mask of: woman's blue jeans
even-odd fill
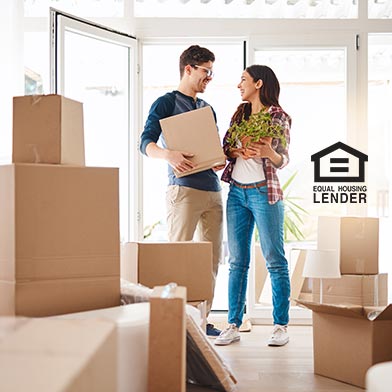
[[[261,248],[266,262],[266,266],[270,274],[272,290],[273,318],[274,324],[284,325],[288,324],[289,316],[290,281],[287,260],[284,253],[283,224],[284,218],[284,207],[283,202],[279,201],[272,205],[268,203],[267,187],[244,189],[231,185],[227,201],[227,223],[229,251],[230,255],[229,260],[230,267],[229,272],[229,302],[228,323],[234,323],[239,327],[242,323],[246,297],[248,274],[250,262],[252,236],[256,222],[259,233]]]

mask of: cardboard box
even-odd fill
[[[117,333],[117,362],[118,392],[147,392],[148,363],[148,344],[150,309],[150,305],[148,302],[140,303],[94,310],[85,312],[71,313],[54,317],[64,319],[103,319],[111,321],[116,325]],[[82,392],[94,392],[89,389]]]
[[[113,323],[100,320],[72,320],[0,318],[0,390],[5,391],[22,392],[26,391],[35,392],[77,392],[84,391],[113,392],[117,391],[116,329]]]
[[[120,281],[119,277],[98,277],[94,278],[59,279],[36,281],[26,281],[18,282],[0,281],[0,315],[21,315],[31,317],[42,317],[111,307],[120,305]]]
[[[177,286],[170,290],[166,287],[155,287],[150,300],[150,318],[149,341],[148,380],[148,392],[165,392],[170,391],[185,392],[186,378],[186,316],[185,312],[186,294],[186,288]]]
[[[0,281],[7,282],[2,284],[2,290],[12,293],[11,297],[2,300],[3,308],[0,307],[0,314],[10,314],[10,303],[15,300],[16,307],[12,312],[33,316],[44,314],[57,314],[62,309],[69,311],[92,309],[95,305],[114,306],[119,305],[120,287],[120,261],[118,169],[53,165],[16,164],[0,166]],[[46,309],[41,311],[37,308],[36,299],[43,297],[42,306]],[[90,279],[89,285],[84,285],[85,279]],[[95,289],[91,287],[93,281],[96,285]],[[93,291],[95,298],[90,298]],[[28,310],[28,303],[33,307]]]
[[[313,333],[314,373],[364,388],[366,372],[373,364],[392,360],[392,304],[385,307],[373,307],[324,305],[303,301],[297,301],[313,311]]]
[[[120,273],[119,204],[118,169],[51,165],[16,164],[0,166],[0,280],[19,281],[108,276],[119,277]]]
[[[341,274],[379,274],[378,263],[379,239],[379,222],[378,218],[359,217],[319,217],[318,224],[318,249],[334,249],[339,250],[340,258],[340,266]]]
[[[189,152],[195,155],[188,159],[198,166],[184,173],[174,172],[177,177],[181,177],[209,169],[215,166],[226,164],[226,158],[223,151],[213,112],[209,105],[200,109],[193,110],[160,120],[160,123],[167,148],[173,150]]]
[[[332,304],[348,304],[364,306],[386,306],[388,303],[388,274],[379,274],[375,275],[342,275],[341,278],[335,279],[323,279],[323,303]],[[319,302],[320,292],[320,279],[311,279],[312,285],[313,301]]]
[[[122,278],[134,283],[138,283],[151,288],[164,285],[173,282],[179,285],[187,287],[187,300],[191,301],[212,300],[213,296],[212,248],[212,243],[208,242],[190,242],[130,242],[123,245],[123,257],[121,262]]]
[[[82,103],[57,95],[37,95],[29,96],[13,97],[13,148],[12,163],[39,163],[85,165],[84,138],[83,113],[83,107]]]

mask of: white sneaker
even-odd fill
[[[234,323],[229,325],[226,329],[222,331],[220,335],[215,339],[214,344],[217,345],[228,345],[232,343],[240,340],[240,338],[239,329]]]
[[[287,325],[284,326],[280,325],[275,325],[273,329],[272,333],[269,339],[268,340],[268,345],[271,346],[282,346],[288,343],[289,339],[289,336],[287,330]]]

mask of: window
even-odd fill
[[[283,184],[294,172],[298,172],[290,188],[290,195],[299,198],[298,203],[310,214],[303,217],[305,223],[302,228],[304,236],[307,240],[316,240],[317,215],[344,215],[347,207],[343,204],[323,204],[315,202],[312,191],[313,181],[313,164],[310,160],[311,155],[339,141],[345,142],[347,138],[349,120],[348,115],[348,82],[351,82],[350,90],[355,90],[353,79],[349,79],[347,70],[349,48],[354,56],[354,50],[348,37],[342,46],[332,45],[328,42],[322,43],[321,39],[315,38],[314,45],[304,39],[298,38],[298,45],[293,44],[284,46],[278,45],[273,47],[272,38],[256,44],[252,54],[255,63],[268,65],[274,70],[281,84],[280,104],[292,118],[291,140],[290,147],[290,164],[280,172],[280,179]],[[350,73],[355,74],[355,70],[351,68]]]
[[[369,186],[376,189],[369,201],[369,211],[371,215],[380,216],[384,217],[389,215],[389,204],[391,165],[390,154],[389,152],[392,147],[392,141],[391,137],[392,127],[392,123],[389,116],[385,115],[389,110],[388,102],[392,99],[392,34],[372,34],[369,36],[368,65],[368,138],[369,154],[372,158],[369,162]]]
[[[389,115],[389,103],[392,99],[392,34],[369,34],[368,67],[368,138],[369,168],[369,188],[375,189],[369,202],[369,216],[380,216],[379,266],[380,272],[387,272],[389,277],[389,288],[392,284],[392,277],[390,259],[390,209],[392,192],[390,188],[392,181],[391,175],[392,171],[392,162],[390,156],[390,152],[392,148],[392,122]],[[392,301],[392,291],[389,289],[389,301]]]
[[[273,69],[281,85],[280,103],[285,111],[292,117],[290,152],[290,164],[279,173],[280,180],[283,185],[293,174],[297,173],[289,189],[290,197],[298,197],[297,203],[310,214],[302,216],[304,223],[299,225],[307,242],[299,244],[292,235],[286,244],[286,256],[288,260],[290,273],[292,274],[299,254],[296,248],[313,248],[317,239],[317,219],[319,215],[347,215],[347,206],[343,204],[323,204],[314,202],[312,188],[314,184],[313,165],[310,159],[311,155],[339,141],[346,141],[350,122],[349,97],[355,96],[355,49],[350,35],[342,36],[333,41],[320,37],[295,37],[283,40],[279,37],[255,37],[251,40],[249,53],[250,63],[254,63],[267,65]],[[249,275],[248,317],[259,319],[269,318],[272,304],[270,280],[265,278],[265,270],[252,262]],[[292,306],[291,313],[291,320],[306,319],[308,312]],[[259,264],[265,262],[255,253],[255,259]],[[259,282],[264,281],[264,288]],[[256,247],[255,252],[261,252]]]
[[[155,99],[169,91],[175,90],[179,82],[179,75],[178,62],[180,54],[188,47],[196,42],[200,45],[207,47],[215,54],[216,60],[214,64],[214,71],[215,75],[204,94],[198,96],[211,104],[217,114],[218,125],[221,141],[228,127],[231,116],[240,102],[240,96],[236,86],[239,81],[244,66],[243,61],[243,40],[202,41],[198,38],[185,43],[174,43],[162,41],[145,41],[143,47],[143,85],[144,89],[143,102],[143,120],[147,117],[149,108]],[[166,212],[165,197],[168,180],[167,175],[167,164],[159,160],[143,157],[143,213],[144,231],[148,236],[147,240],[167,240],[166,229]],[[227,277],[228,273],[227,254],[225,252],[223,263],[219,269],[212,309],[217,310],[227,310]],[[227,184],[222,183],[224,201],[226,198],[228,188]]]
[[[216,57],[214,68],[215,75],[204,94],[198,95],[212,105],[217,114],[219,132],[222,140],[229,123],[232,114],[240,101],[240,96],[236,88],[243,68],[243,43],[240,39],[236,42],[224,42],[220,43],[208,42],[202,43],[199,39],[184,44],[161,42],[144,42],[143,49],[143,120],[147,118],[149,108],[158,97],[177,88],[179,81],[178,59],[181,53],[188,47],[196,41],[212,50]],[[167,165],[161,161],[143,157],[143,176],[144,180],[143,201],[143,221],[147,231],[152,226],[159,222],[152,233],[150,239],[160,240],[166,238],[165,196],[167,184]]]
[[[391,19],[392,17],[392,1],[390,0],[368,0],[368,14],[370,19]]]

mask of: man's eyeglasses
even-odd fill
[[[195,64],[194,65],[190,65],[194,68],[199,68],[203,69],[206,73],[206,76],[212,78],[214,77],[214,72],[210,69],[206,67]]]

